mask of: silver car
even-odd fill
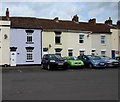
[[[120,66],[120,62],[117,60],[111,58],[107,56],[101,56],[102,59],[107,63],[107,67],[119,67]]]

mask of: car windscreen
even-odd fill
[[[89,59],[94,60],[100,60],[102,59],[98,56],[88,56]]]
[[[51,55],[48,57],[52,60],[63,59],[60,55]]]
[[[78,58],[73,57],[69,57],[68,60],[76,60]]]

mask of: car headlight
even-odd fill
[[[67,60],[64,61],[67,62]]]
[[[50,60],[50,62],[55,62],[55,60]]]

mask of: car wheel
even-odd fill
[[[89,64],[89,68],[93,68],[93,65],[91,64]]]
[[[48,71],[49,70],[51,69],[51,68],[49,64],[47,66]]]
[[[69,70],[71,67],[70,65],[67,66]]]
[[[42,64],[41,63],[41,68],[44,69],[44,65]]]

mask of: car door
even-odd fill
[[[90,60],[87,56],[83,56],[83,61],[85,65],[85,66],[89,66],[90,62]]]
[[[48,59],[48,55],[44,55],[42,61],[43,64],[45,65],[47,63]]]

